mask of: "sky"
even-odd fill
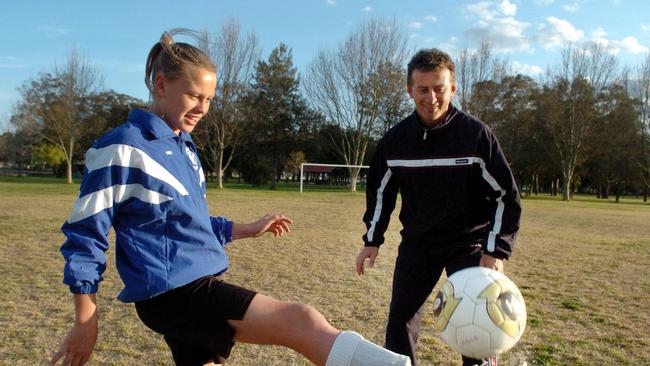
[[[483,41],[488,41],[500,57],[507,58],[514,71],[536,77],[546,69],[558,63],[561,49],[569,43],[598,42],[617,55],[620,64],[634,67],[647,57],[650,46],[650,1],[644,0],[437,0],[192,0],[174,1],[168,0],[54,1],[19,0],[0,3],[0,131],[10,130],[9,120],[13,107],[20,99],[18,88],[42,73],[54,71],[55,65],[62,65],[73,50],[94,66],[102,76],[104,87],[145,100],[149,98],[144,83],[144,66],[147,54],[164,30],[179,27],[216,33],[228,20],[237,19],[243,31],[256,33],[264,58],[282,42],[292,48],[293,60],[299,72],[304,73],[320,49],[334,49],[362,23],[375,17],[390,21],[394,20],[407,31],[410,49],[437,47],[454,55],[461,48],[475,49]]]

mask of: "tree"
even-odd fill
[[[249,90],[249,86],[253,73],[253,69],[259,59],[259,53],[257,38],[253,32],[243,36],[239,23],[235,20],[231,20],[221,27],[221,30],[213,41],[207,33],[203,35],[203,48],[212,58],[217,68],[218,80],[216,92],[209,112],[194,131],[193,136],[198,148],[202,151],[204,159],[204,166],[208,172],[215,172],[218,187],[223,189],[223,175],[228,168],[237,150],[241,135],[241,130],[244,123],[244,113],[242,105],[242,98]]]
[[[30,162],[32,158],[32,150],[34,145],[38,143],[39,138],[30,128],[18,128],[14,133],[6,132],[1,136],[0,151],[0,156],[2,156],[2,160],[17,165],[19,178],[23,175],[23,167]]]
[[[550,73],[552,81],[545,86],[539,110],[545,115],[540,116],[540,120],[549,131],[553,143],[555,159],[562,173],[563,185],[563,200],[570,201],[570,193],[573,187],[572,182],[577,167],[584,157],[582,154],[589,131],[598,115],[605,100],[598,97],[613,77],[617,63],[616,57],[601,45],[593,43],[580,48],[575,49],[568,45],[563,51],[560,67]]]
[[[632,96],[639,100],[638,111],[640,115],[641,129],[641,137],[640,141],[641,149],[641,153],[639,159],[636,164],[642,173],[644,203],[647,202],[648,192],[650,185],[650,52],[641,63],[637,66],[635,75],[636,79],[633,84],[632,88]]]
[[[291,172],[293,177],[299,176],[300,174],[301,164],[306,163],[305,155],[303,151],[292,151],[289,155],[286,163],[286,167],[287,171]]]
[[[467,48],[460,49],[455,63],[456,69],[456,83],[457,89],[455,101],[458,106],[465,111],[484,121],[486,120],[486,113],[490,108],[491,102],[490,98],[486,96],[485,90],[479,87],[491,82],[498,83],[506,75],[507,65],[507,61],[498,57],[493,54],[491,44],[485,40],[479,46],[478,50],[472,51]]]
[[[401,114],[403,99],[393,97],[405,91],[405,79],[401,84],[394,82],[395,69],[404,63],[408,40],[406,34],[394,21],[388,22],[375,18],[361,25],[346,38],[336,51],[321,50],[309,67],[305,80],[305,89],[312,105],[323,114],[328,122],[340,126],[339,133],[332,137],[333,145],[347,165],[362,165],[369,140],[381,133],[388,118],[395,118],[385,113]],[[351,190],[355,191],[359,168],[348,168],[351,179]],[[386,103],[395,103],[390,106]]]
[[[535,99],[539,94],[539,86],[534,80],[527,76],[521,75],[503,77],[498,83],[491,81],[480,82],[475,86],[475,90],[481,90],[482,97],[491,99],[490,108],[485,110],[485,122],[494,130],[505,153],[508,158],[514,175],[520,186],[520,191],[523,192],[523,184],[528,187],[528,193],[539,191],[539,177],[544,168],[549,163],[545,160],[547,140],[544,135],[544,131],[537,126],[535,118],[536,109]]]
[[[405,91],[406,70],[400,65],[391,63],[387,63],[379,66],[378,77],[379,88],[384,91],[379,104],[379,111],[378,115],[381,123],[381,135],[387,132],[389,128],[404,118],[412,111],[413,107],[410,99]]]
[[[40,170],[44,171],[51,167],[55,172],[55,173],[59,171],[58,167],[65,163],[65,157],[62,151],[55,146],[51,144],[47,143],[42,143],[33,147],[32,151],[31,162],[34,166],[40,166]]]
[[[89,147],[100,137],[110,130],[118,126],[126,121],[131,110],[135,108],[147,109],[145,102],[137,98],[111,90],[98,92],[89,96],[87,103],[89,112],[86,124],[88,127],[78,141],[78,146],[77,153],[81,159]]]
[[[639,142],[642,136],[642,127],[637,108],[638,100],[631,99],[624,82],[613,84],[605,90],[605,97],[608,102],[605,106],[600,117],[596,119],[587,149],[589,156],[588,164],[592,178],[598,187],[598,195],[603,198],[608,198],[611,188],[613,188],[618,203],[623,187],[635,185],[643,176],[636,163],[641,160],[642,146]]]
[[[248,110],[250,114],[248,119],[250,123],[248,132],[252,146],[264,155],[269,162],[273,173],[271,180],[272,184],[271,188],[275,190],[277,181],[282,174],[285,163],[297,140],[297,135],[302,121],[311,116],[304,100],[299,93],[299,82],[297,70],[293,65],[291,50],[285,44],[281,44],[271,52],[268,61],[259,61],[256,68],[254,82],[247,98]]]
[[[40,136],[63,151],[65,158],[68,183],[72,183],[72,173],[73,159],[78,141],[88,127],[89,113],[88,103],[91,95],[97,91],[101,83],[97,70],[73,51],[69,55],[62,68],[56,67],[53,74],[45,73],[35,80],[28,82],[20,89],[22,98],[12,119],[17,125],[25,127],[30,124]]]

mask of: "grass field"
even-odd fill
[[[650,205],[631,198],[617,204],[579,197],[568,203],[542,196],[524,200],[522,226],[514,256],[506,265],[506,271],[522,290],[528,306],[528,327],[520,343],[503,357],[500,365],[519,365],[526,361],[528,365],[650,365]],[[281,211],[296,220],[291,234],[277,239],[269,236],[254,240],[243,240],[228,247],[231,265],[226,277],[228,281],[283,299],[308,303],[320,310],[338,328],[356,330],[377,343],[382,343],[390,291],[391,276],[401,226],[395,214],[376,266],[360,278],[354,273],[354,264],[364,227],[361,220],[365,202],[363,193],[248,190],[231,188],[223,190],[209,189],[207,196],[212,215],[224,215],[241,222],[252,221],[265,212]],[[59,228],[68,215],[79,186],[35,179],[27,180],[0,178],[0,365],[44,365],[67,332],[73,318],[71,295],[61,282],[63,262],[58,250],[63,238]],[[109,268],[100,287],[100,337],[90,365],[171,365],[171,357],[161,337],[145,328],[137,318],[133,306],[120,303],[115,298],[122,286],[114,267],[114,249],[109,253]],[[307,365],[306,361],[294,352],[277,347],[238,345],[234,348],[229,365]],[[457,365],[461,359],[440,342],[432,330],[430,302],[419,343],[418,356],[422,365]]]

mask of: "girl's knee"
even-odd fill
[[[329,326],[329,324],[323,315],[313,307],[309,305],[297,303],[292,303],[289,309],[289,324],[292,324],[296,327],[304,331],[317,329]]]

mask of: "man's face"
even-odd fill
[[[446,68],[437,68],[432,71],[421,71],[416,69],[412,72],[410,85],[407,88],[409,94],[415,103],[417,113],[423,124],[430,127],[434,126],[443,120],[447,112],[453,96],[456,90],[456,86],[452,79],[451,72]]]

